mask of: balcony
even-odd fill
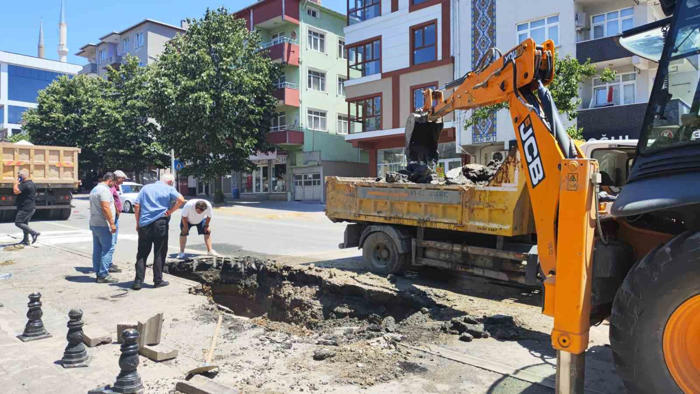
[[[634,55],[625,49],[617,43],[617,36],[611,36],[602,38],[579,42],[576,44],[576,52],[577,60],[582,63],[590,58],[591,63],[596,63],[631,57]]]
[[[278,83],[278,88],[273,94],[273,96],[279,99],[279,105],[282,105],[294,107],[300,107],[299,96],[299,91],[296,84],[289,82],[284,82],[279,84]]]
[[[304,142],[304,132],[299,130],[287,130],[286,124],[281,126],[273,127],[267,135],[267,142],[274,145],[291,147],[292,146],[303,146]]]
[[[638,139],[641,129],[647,105],[647,103],[637,103],[639,104],[620,105],[582,109],[578,111],[577,124],[579,128],[583,128],[583,137],[587,140],[592,138],[599,139],[605,138],[610,139]]]
[[[277,27],[285,23],[299,24],[299,0],[264,0],[256,3],[235,13],[235,16],[245,20],[246,26],[251,31],[252,27],[265,29]],[[249,26],[252,20],[253,26]]]
[[[78,73],[81,74],[97,74],[97,64],[95,63],[88,63],[82,67],[82,70]]]
[[[300,50],[297,41],[286,37],[282,37],[262,44],[261,47],[262,50],[268,50],[269,55],[273,62],[279,61],[283,64],[287,64],[295,66],[299,66],[299,56]]]

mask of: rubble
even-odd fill
[[[414,164],[410,165],[405,169],[398,172],[389,172],[383,177],[376,178],[375,182],[380,182],[406,184],[416,183],[423,184],[458,185],[475,185],[484,186],[488,184],[503,163],[503,161],[491,161],[485,165],[473,163],[467,164],[459,168],[455,168],[446,172],[443,180],[438,176],[434,170],[427,166]]]
[[[319,361],[336,356],[336,351],[333,350],[328,348],[321,348],[323,349],[318,349],[314,351],[313,355],[313,359]]]
[[[459,335],[461,340],[468,342],[475,338],[485,338],[492,337],[498,340],[516,340],[521,339],[527,336],[527,330],[520,327],[520,322],[516,321],[512,316],[506,315],[495,315],[482,317],[478,318],[467,314],[462,316],[452,318],[449,322],[445,322],[442,326],[442,331],[449,334],[455,335]]]

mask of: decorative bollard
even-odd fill
[[[89,359],[87,351],[83,341],[83,332],[82,328],[84,324],[82,321],[83,312],[79,309],[72,309],[69,313],[69,322],[67,323],[68,331],[66,338],[67,338],[68,343],[65,349],[63,357],[60,362],[64,368],[87,367]]]
[[[33,293],[29,295],[28,311],[27,314],[28,321],[25,327],[23,334],[16,336],[24,342],[47,338],[51,336],[46,330],[41,319],[43,313],[41,309],[42,304],[40,300],[42,294],[38,293]]]
[[[139,333],[136,329],[127,329],[122,332],[123,341],[121,348],[121,354],[119,360],[120,372],[112,388],[113,392],[124,393],[142,393],[144,389],[140,376],[138,374],[137,369],[139,362],[139,347],[138,343]]]

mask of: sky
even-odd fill
[[[255,2],[254,0],[65,0],[68,31],[68,45],[69,51],[68,62],[79,64],[88,63],[85,58],[75,56],[80,47],[88,43],[95,43],[103,36],[112,31],[120,31],[147,18],[179,26],[181,20],[187,18],[197,18],[202,16],[206,8],[217,8],[222,5],[232,11],[241,9]],[[58,26],[60,11],[60,0],[0,0],[2,17],[0,25],[0,50],[4,51],[36,56],[40,21],[44,23],[45,58],[57,60]],[[346,0],[321,0],[324,6],[344,14],[346,9]]]

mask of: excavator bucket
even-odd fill
[[[443,122],[431,122],[427,121],[426,116],[417,113],[413,113],[408,116],[405,128],[405,153],[409,167],[413,165],[424,166],[434,169],[438,161],[438,142],[440,134],[443,128]]]

